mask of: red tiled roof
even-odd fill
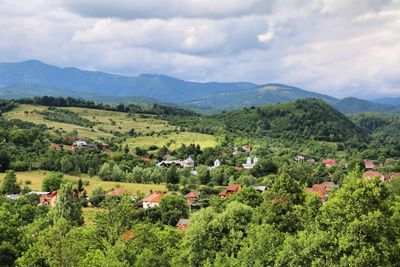
[[[151,159],[147,157],[145,157],[141,159],[145,162],[147,162],[151,161]]]
[[[159,192],[155,192],[157,193],[153,193],[152,195],[148,196],[141,201],[145,202],[148,202],[159,203],[162,198],[164,197],[163,193]]]
[[[234,169],[238,171],[239,171],[243,170],[243,167],[239,166],[235,166]]]
[[[199,197],[200,193],[196,191],[192,191],[194,192],[191,192],[185,195],[186,198],[195,198],[197,199]]]
[[[123,195],[125,191],[124,190],[123,188],[115,188],[115,189],[107,193],[107,195],[112,196],[118,196]]]
[[[382,177],[382,174],[380,172],[376,171],[368,171],[364,173],[363,176],[367,178]]]
[[[133,229],[132,231],[131,229],[127,231],[122,234],[122,239],[126,240],[130,240],[134,238],[134,234]]]
[[[219,192],[219,196],[226,196],[234,194],[239,192],[240,190],[240,185],[238,184],[230,184],[225,190],[220,193]]]
[[[373,162],[375,161],[366,159],[364,160],[365,168],[368,169],[375,169],[379,167]]]
[[[335,166],[336,164],[336,160],[334,159],[326,158],[328,159],[324,159],[323,162],[326,166]]]

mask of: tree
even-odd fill
[[[179,178],[177,174],[177,168],[174,164],[173,166],[169,167],[167,171],[166,172],[166,182],[169,183],[174,184],[178,184],[179,182]]]
[[[245,204],[254,208],[255,207],[259,206],[263,201],[264,200],[261,194],[251,187],[244,187],[239,193],[235,194],[232,198],[232,200]]]
[[[98,187],[93,190],[92,195],[90,198],[90,202],[95,206],[99,206],[101,202],[105,199],[106,193],[103,189],[102,187]]]
[[[160,203],[159,208],[161,212],[161,219],[162,223],[170,225],[175,226],[179,220],[180,219],[184,218],[188,218],[189,213],[189,209],[187,205],[187,201],[185,197],[181,195],[168,195],[161,199]]]
[[[5,150],[0,150],[0,171],[5,171],[9,168],[10,164],[10,160],[9,153]]]
[[[110,164],[107,162],[105,162],[102,166],[99,171],[99,175],[100,179],[105,180],[105,181],[110,180],[110,178],[112,171]]]
[[[81,207],[79,199],[75,196],[73,191],[72,184],[68,183],[62,185],[59,191],[58,195],[59,199],[57,200],[55,209],[54,210],[54,216],[55,222],[62,218],[66,220],[70,225],[74,226],[78,226],[83,224],[83,219]]]
[[[259,160],[251,170],[251,174],[256,177],[260,177],[265,176],[272,173],[276,173],[278,172],[278,168],[276,164],[273,161],[269,160]]]
[[[1,189],[1,193],[4,194],[15,194],[19,193],[21,189],[19,185],[17,183],[17,179],[14,171],[12,170],[8,170],[6,173],[6,174],[2,183]]]
[[[59,173],[53,173],[45,177],[42,183],[42,190],[48,192],[56,191],[60,188],[62,183],[63,183],[63,175]]]
[[[84,189],[83,182],[81,178],[79,178],[77,188],[78,192],[81,193]]]

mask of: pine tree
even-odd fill
[[[17,183],[17,179],[14,171],[12,170],[10,170],[6,172],[6,175],[2,183],[1,189],[1,193],[6,194],[15,194],[19,193],[21,189],[19,185]]]

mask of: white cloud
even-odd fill
[[[340,97],[353,95],[368,98],[386,95],[400,95],[400,28],[400,1],[360,0],[355,1],[335,0],[302,1],[298,0],[248,0],[159,0],[138,1],[118,0],[34,0],[30,1],[14,0],[0,0],[0,61],[19,61],[29,59],[38,59],[51,64],[133,75],[143,73],[161,73],[191,80],[246,81],[261,83],[274,82],[285,83]]]

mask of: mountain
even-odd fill
[[[208,96],[217,92],[226,91],[232,91],[253,88],[257,85],[250,83],[219,83],[213,82],[205,83],[185,81],[162,75],[152,75],[146,74],[133,77],[124,76],[92,71],[86,71],[75,68],[61,68],[43,63],[39,61],[31,60],[19,63],[0,63],[0,88],[5,88],[18,85],[35,86],[38,94],[42,91],[47,92],[49,88],[56,92],[77,92],[73,96],[77,96],[89,94],[123,97],[128,96],[140,96],[153,98],[163,102],[178,103]],[[24,94],[19,97],[25,97]]]
[[[381,98],[373,100],[372,102],[383,104],[397,105],[400,106],[400,97],[395,98],[391,98],[387,97],[385,98]]]
[[[332,107],[322,100],[316,99],[303,99],[292,102],[254,108],[255,107],[223,112],[215,115],[204,116],[199,118],[190,118],[176,122],[181,126],[193,131],[198,131],[216,133],[228,133],[246,138],[258,138],[262,137],[281,138],[288,140],[295,140],[310,139],[324,141],[337,141],[342,142],[352,140],[362,140],[367,138],[367,133],[362,129],[354,124],[349,118]]]
[[[365,100],[360,99],[353,97],[348,97],[350,98],[345,98],[341,100],[330,102],[333,107],[346,114],[365,112],[388,113],[396,113],[400,112],[400,106],[393,105],[387,104],[381,104],[372,102]]]
[[[202,112],[214,113],[225,110],[239,109],[245,107],[269,105],[283,102],[287,102],[299,99],[310,98],[315,98],[322,99],[328,102],[334,102],[338,100],[329,96],[308,91],[296,87],[280,84],[267,84],[255,88],[235,91],[228,91],[220,92],[205,98],[191,101],[184,103],[187,107],[193,108]]]
[[[389,104],[375,103],[355,98],[337,99],[329,96],[308,91],[296,87],[280,84],[257,85],[252,83],[242,82],[230,83],[186,81],[163,75],[144,74],[132,77],[110,74],[102,72],[81,70],[76,68],[62,68],[50,65],[34,60],[30,60],[19,63],[0,63],[0,98],[10,99],[15,98],[22,98],[47,95],[67,97],[68,96],[109,103],[137,103],[148,104],[161,103],[179,105],[206,114],[214,114],[224,110],[231,110],[246,107],[270,105],[278,103],[288,102],[299,99],[312,98],[322,99],[344,113],[371,112],[399,112],[400,108]],[[392,99],[393,103],[397,100]]]

